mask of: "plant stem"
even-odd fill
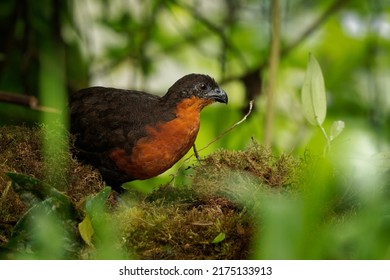
[[[326,140],[326,146],[324,148],[324,153],[323,151],[324,156],[327,155],[331,147],[331,141],[322,125],[318,125]]]
[[[273,138],[273,132],[275,104],[275,88],[280,55],[280,5],[279,0],[272,0],[271,7],[271,48],[269,64],[269,71],[268,82],[266,90],[267,102],[265,120],[264,133],[263,144],[268,147],[271,147]]]

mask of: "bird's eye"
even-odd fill
[[[207,88],[206,84],[202,83],[199,85],[199,88],[202,90],[206,90]]]

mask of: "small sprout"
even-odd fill
[[[330,132],[330,141],[333,141],[343,130],[345,126],[345,125],[344,121],[338,120],[339,121],[334,121],[331,127]]]
[[[323,76],[320,65],[312,54],[309,54],[309,60],[306,71],[306,74],[302,88],[301,95],[304,115],[311,124],[319,127],[326,141],[326,145],[324,149],[324,156],[330,151],[332,141],[341,133],[345,126],[344,122],[339,120],[334,122],[331,128],[330,135],[329,137],[322,125],[325,119],[326,115],[327,106],[325,85]]]
[[[224,241],[226,236],[225,233],[222,232],[220,233],[214,238],[212,242],[213,244],[217,244],[223,241],[223,239]]]

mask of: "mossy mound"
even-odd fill
[[[277,155],[272,154],[271,150],[263,147],[253,140],[253,143],[242,151],[235,151],[221,150],[207,157],[202,164],[195,168],[195,173],[192,182],[192,186],[201,196],[226,197],[233,201],[241,203],[245,202],[247,206],[250,201],[265,192],[293,192],[298,190],[298,185],[302,178],[303,162],[287,154]]]
[[[147,259],[247,259],[250,254],[250,243],[254,228],[254,221],[244,208],[238,208],[228,200],[220,198],[214,201],[211,197],[208,201],[201,201],[194,193],[192,189],[176,188],[169,186],[164,186],[157,191],[158,199],[155,193],[147,196],[143,202],[133,207],[123,207],[118,209],[114,215],[118,222],[124,246],[133,253],[136,258]],[[173,198],[177,194],[178,201],[165,201],[165,197]],[[187,191],[188,196],[183,196],[183,191]]]
[[[231,151],[221,150],[207,157],[198,165],[194,166],[190,183],[184,186],[162,185],[149,195],[142,195],[131,190],[114,201],[112,195],[108,202],[107,214],[110,219],[115,221],[123,250],[129,255],[141,259],[246,259],[251,257],[252,238],[262,225],[254,211],[259,196],[272,192],[281,193],[295,191],[300,178],[301,162],[289,155],[273,156],[270,150],[263,148],[254,142],[251,146],[242,151]],[[79,224],[85,213],[81,206],[83,201],[103,188],[104,184],[96,170],[75,160],[72,156],[69,148],[64,148],[59,154],[53,154],[54,161],[42,160],[42,141],[50,132],[41,127],[10,127],[0,127],[0,245],[6,244],[14,225],[28,209],[11,186],[11,182],[5,173],[12,172],[28,175],[58,189],[66,195],[79,213],[74,224]],[[85,252],[92,252],[95,247],[82,243],[79,256],[86,256]],[[50,175],[51,162],[60,162],[55,174]],[[83,242],[78,237],[76,242]]]
[[[48,184],[64,192],[71,197],[72,201],[77,202],[87,195],[95,193],[101,190],[103,185],[99,172],[90,166],[80,163],[73,156],[68,146],[68,137],[60,143],[52,143],[52,145],[58,145],[63,146],[63,149],[57,149],[58,153],[50,155],[47,161],[43,160],[43,152],[42,143],[45,138],[50,138],[50,134],[57,133],[54,131],[50,131],[43,126],[37,127],[13,126],[0,127],[0,156],[1,160],[0,165],[0,190],[3,190],[7,180],[5,176],[6,172],[14,172],[27,175],[43,181]],[[54,162],[58,164],[55,169],[56,174],[51,174],[52,166],[49,166]]]
[[[64,149],[59,153],[51,155],[55,162],[63,163],[56,166],[56,174],[52,176],[49,175],[51,161],[43,161],[42,141],[50,132],[44,127],[8,126],[0,127],[0,245],[6,242],[13,227],[22,215],[27,209],[25,205],[11,187],[11,182],[6,173],[21,173],[43,181],[48,184],[55,187],[69,196],[71,200],[75,205],[80,203],[87,195],[96,193],[102,189],[103,185],[100,175],[96,170],[75,160],[72,156],[70,150],[66,146],[67,143],[55,143],[55,145],[64,145]]]
[[[123,241],[125,247],[132,251],[137,258],[146,259],[245,259],[250,258],[252,239],[256,230],[260,228],[260,222],[255,218],[254,212],[259,195],[264,195],[268,192],[288,192],[296,189],[295,185],[300,178],[300,162],[288,155],[276,157],[271,154],[270,150],[263,148],[254,142],[248,149],[241,151],[230,151],[222,150],[209,156],[199,165],[194,167],[195,171],[192,177],[192,182],[190,186],[173,187],[169,185],[163,186],[148,196],[140,203],[132,207],[122,207],[114,215],[118,220]]]

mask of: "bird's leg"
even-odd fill
[[[195,156],[200,164],[201,160],[201,159],[196,148],[195,144],[193,144],[193,149]]]

